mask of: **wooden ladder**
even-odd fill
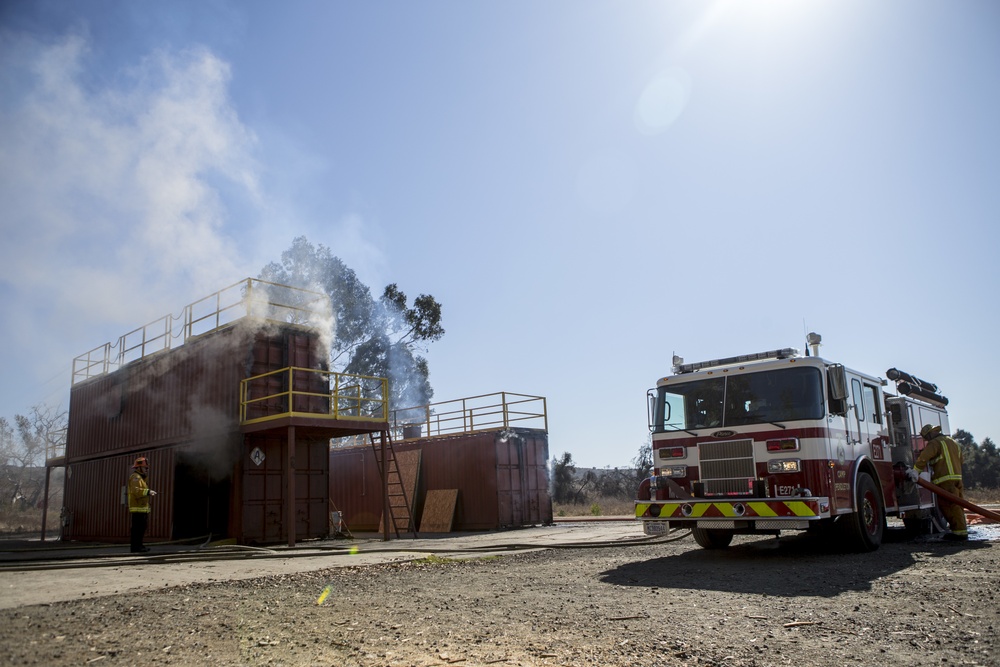
[[[401,531],[405,533],[411,533],[415,539],[417,536],[410,505],[399,469],[392,442],[391,434],[387,431],[381,431],[381,441],[376,440],[375,433],[371,433],[370,437],[375,459],[383,485],[383,491],[386,495],[386,500],[383,504],[383,529],[387,536],[390,525],[398,540]],[[385,455],[383,462],[383,450]]]

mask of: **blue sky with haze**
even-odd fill
[[[71,358],[259,270],[301,235],[330,247],[375,291],[394,281],[410,296],[431,293],[443,304],[445,337],[427,350],[436,401],[504,390],[548,397],[551,455],[569,451],[580,466],[626,465],[646,439],[645,391],[669,371],[672,352],[691,361],[789,346],[804,348],[805,329],[824,335],[823,356],[877,376],[894,366],[937,383],[951,400],[952,426],[998,440],[1000,427],[991,391],[1000,368],[997,343],[1000,233],[1000,4],[987,1],[817,1],[615,2],[145,2],[9,0],[0,5],[0,296],[4,311],[2,415],[9,417],[43,401],[67,404]]]

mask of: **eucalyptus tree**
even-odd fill
[[[268,263],[258,276],[263,280],[323,292],[329,296],[335,325],[330,344],[330,370],[386,378],[390,381],[390,404],[394,409],[428,404],[433,396],[427,359],[420,355],[429,343],[440,339],[445,332],[441,324],[442,314],[440,303],[431,295],[421,294],[410,302],[404,292],[394,283],[387,285],[378,299],[373,298],[371,291],[345,263],[323,244],[314,245],[304,236],[293,240],[291,247],[282,253],[280,261]]]

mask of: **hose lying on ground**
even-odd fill
[[[272,549],[237,547],[229,546],[182,552],[145,554],[139,557],[122,554],[114,556],[104,554],[88,560],[77,559],[57,561],[12,561],[0,564],[0,571],[27,571],[111,567],[219,560],[256,560],[268,558],[288,559],[293,558],[313,558],[339,554],[344,555],[353,555],[357,545],[331,546],[311,545],[306,552],[302,547],[276,547]],[[463,547],[432,547],[418,548],[386,546],[363,549],[364,554],[382,553],[425,554],[480,554],[494,552],[513,552],[527,550],[584,549],[654,545],[676,541],[690,536],[690,530],[679,529],[668,534],[620,540],[559,543],[555,544],[523,543],[487,544]]]

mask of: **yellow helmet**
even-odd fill
[[[920,432],[922,437],[926,440],[932,439],[941,433],[942,430],[940,426],[928,424],[925,424],[922,428]]]

